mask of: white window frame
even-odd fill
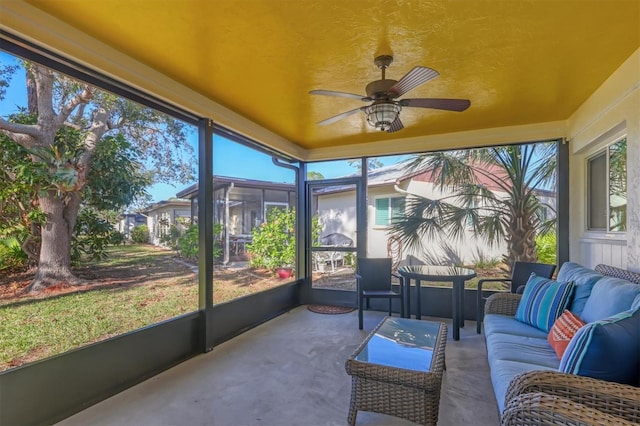
[[[610,197],[610,157],[609,150],[611,146],[626,138],[628,141],[626,130],[614,135],[606,139],[605,145],[590,155],[585,158],[585,178],[586,186],[585,209],[585,229],[588,234],[594,235],[603,235],[607,234],[616,235],[625,235],[626,231],[615,231],[610,230],[610,208],[611,204]],[[606,216],[605,218],[606,228],[591,228],[591,185],[590,166],[592,160],[604,154],[606,164],[605,169],[606,206],[605,211]]]

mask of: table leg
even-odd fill
[[[416,315],[416,319],[420,320],[421,318],[421,290],[420,292],[421,286],[421,281],[418,279],[416,279],[416,292],[417,304],[416,302],[417,308]]]
[[[459,340],[459,330],[460,326],[459,317],[459,308],[460,310],[459,301],[460,301],[459,296],[459,284],[458,280],[453,281],[452,296],[452,334],[455,341]]]
[[[465,288],[465,282],[464,280],[460,280],[459,287],[459,294],[460,300],[459,307],[460,305],[459,314],[459,324],[461,328],[464,327],[465,323],[464,312],[465,314],[465,302],[464,295],[465,291],[464,286]]]
[[[411,279],[407,277],[406,279],[405,277],[405,289],[404,293],[405,293],[404,297],[406,301],[405,310],[405,318],[411,318],[411,306],[410,299]]]

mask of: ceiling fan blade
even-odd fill
[[[467,109],[471,104],[469,100],[465,99],[428,98],[415,98],[413,99],[403,99],[399,101],[400,105],[404,107],[411,107],[428,108],[461,112]]]
[[[349,98],[365,101],[370,101],[371,99],[365,96],[349,93],[336,91],[324,90],[313,90],[309,92],[309,94],[318,95],[331,96]]]
[[[404,126],[399,116],[397,116],[397,117],[391,125],[386,131],[388,132],[386,133],[391,133],[396,132],[403,129],[405,127]]]
[[[416,66],[404,76],[393,86],[387,91],[387,94],[394,98],[401,96],[414,88],[419,86],[436,77],[440,74],[436,70],[426,67]]]
[[[317,123],[319,125],[326,125],[331,124],[359,112],[362,108],[358,108],[344,112],[332,117],[328,118]]]

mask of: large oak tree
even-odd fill
[[[99,147],[114,136],[135,145],[135,149],[145,157],[144,165],[151,172],[153,181],[186,181],[192,178],[193,166],[192,149],[187,139],[185,124],[162,113],[98,89],[88,84],[72,79],[33,62],[24,62],[22,68],[26,72],[27,106],[21,120],[0,117],[0,133],[27,151],[31,163],[46,171],[49,178],[47,184],[38,188],[34,195],[42,220],[37,225],[40,243],[36,275],[28,291],[39,291],[51,285],[62,282],[73,284],[82,282],[71,271],[71,249],[73,234],[84,197],[96,197],[96,193],[87,194],[90,171],[99,164],[93,160]],[[72,131],[78,139],[74,149],[60,150],[61,133]],[[4,67],[0,76],[0,89],[6,85],[15,68]],[[111,170],[113,178],[119,175],[119,170]],[[4,99],[5,92],[0,90],[0,100]],[[108,178],[102,185],[109,185]]]

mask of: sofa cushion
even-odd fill
[[[515,376],[529,371],[538,370],[543,370],[547,371],[556,369],[516,361],[506,360],[490,360],[491,379],[498,406],[499,412],[502,413],[505,405],[505,398],[509,384]]]
[[[582,318],[582,312],[587,301],[596,282],[605,276],[574,262],[565,262],[561,267],[557,276],[557,280],[562,282],[573,281],[575,286],[573,299],[569,307],[570,311]]]
[[[586,323],[579,318],[579,317],[568,310],[565,310],[563,314],[556,320],[548,335],[548,341],[551,347],[553,348],[559,359],[561,359],[570,341],[576,333]]]
[[[487,337],[495,333],[502,333],[511,334],[516,336],[533,337],[542,339],[546,339],[547,333],[529,325],[516,320],[513,316],[502,315],[498,314],[486,314],[483,319],[484,325],[484,332]]]
[[[603,277],[594,285],[589,298],[580,317],[588,323],[604,319],[621,312],[630,309],[635,299],[640,293],[640,285],[632,283],[628,281],[617,278],[609,277]]]
[[[581,328],[570,342],[560,363],[559,371],[563,372],[586,376],[598,379],[632,385],[638,385],[640,371],[640,310],[627,310],[606,319],[590,323]]]
[[[495,359],[506,360],[555,369],[559,367],[560,361],[557,357],[555,352],[549,345],[546,338],[514,336],[509,334],[496,333],[487,337],[487,350],[488,358]]]
[[[574,287],[573,282],[560,282],[540,277],[533,272],[525,287],[523,295],[516,312],[515,318],[523,323],[532,325],[548,333],[555,321],[559,317],[569,304],[573,295]]]

